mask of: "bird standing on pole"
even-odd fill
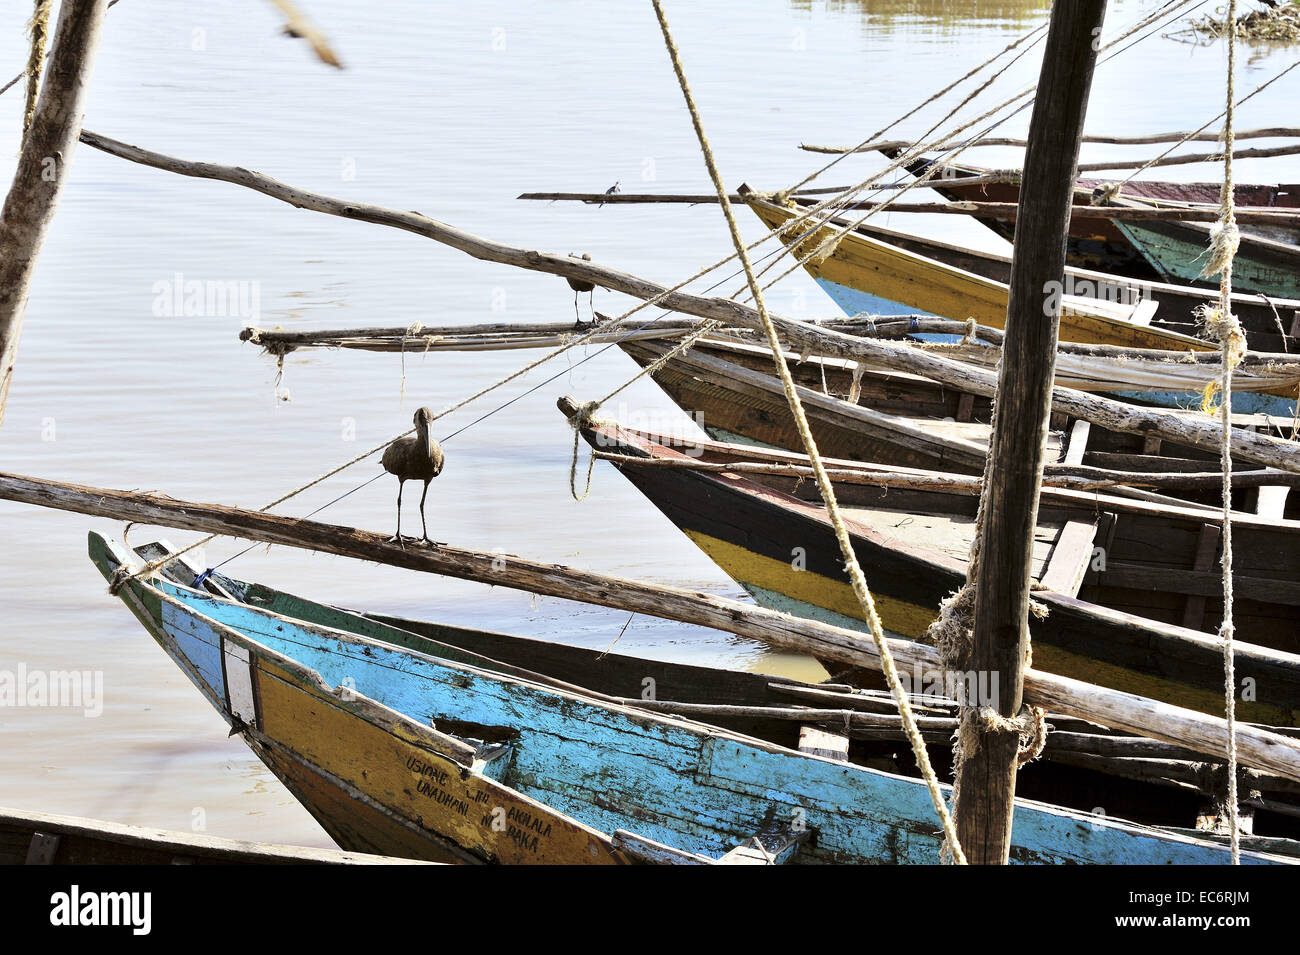
[[[382,456],[382,465],[385,471],[396,476],[399,482],[397,501],[397,532],[393,539],[404,547],[404,542],[400,530],[401,502],[403,484],[407,480],[423,480],[424,488],[420,503],[423,537],[426,543],[433,543],[428,536],[424,508],[430,481],[441,473],[444,463],[444,455],[440,444],[430,436],[429,429],[434,417],[429,408],[421,407],[413,415],[416,434],[396,439],[386,448]]]

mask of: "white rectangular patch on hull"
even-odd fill
[[[258,723],[258,718],[252,673],[248,650],[241,646],[223,640],[223,662],[225,671],[227,694],[227,706],[229,713],[246,724],[256,727]]]

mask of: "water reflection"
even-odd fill
[[[1051,0],[956,0],[952,3],[941,0],[790,0],[792,8],[809,13],[824,11],[834,14],[857,13],[867,33],[890,34],[896,32],[913,32],[919,26],[938,36],[949,36],[979,23],[1027,24],[1041,19],[1050,10]]]

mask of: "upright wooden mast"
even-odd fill
[[[985,492],[975,610],[974,643],[968,666],[984,678],[977,684],[997,688],[991,699],[978,701],[1009,720],[1019,716],[1023,700],[1024,672],[1030,645],[1028,623],[1031,564],[1058,335],[1060,298],[1048,292],[1063,281],[1072,190],[1105,0],[1055,0],[1030,127],[1018,213],[1006,330],[998,383],[996,420],[991,447],[991,478]],[[1009,852],[1019,736],[1014,730],[996,729],[970,711],[966,717],[976,722],[958,771],[957,833],[969,863],[1005,864]]]

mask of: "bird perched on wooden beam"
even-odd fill
[[[594,301],[591,297],[594,293],[595,284],[589,281],[570,277],[565,277],[569,287],[575,291],[575,328],[581,328],[583,323],[578,308],[578,294],[584,292],[589,293],[589,302],[592,306],[594,312]],[[590,254],[584,253],[580,258],[588,263],[591,259]],[[570,258],[579,258],[576,254],[570,253]]]
[[[416,433],[394,440],[385,450],[382,456],[382,465],[385,471],[396,476],[399,482],[397,501],[397,532],[393,539],[405,548],[400,528],[402,490],[405,480],[423,480],[424,488],[420,503],[420,508],[424,541],[433,544],[428,535],[424,507],[430,481],[441,473],[444,465],[444,453],[439,443],[431,437],[429,431],[434,416],[428,407],[420,407],[413,416]]]

